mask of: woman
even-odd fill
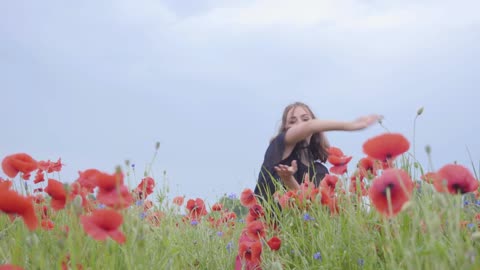
[[[373,124],[379,120],[380,116],[376,115],[372,115],[361,117],[354,121],[348,122],[321,120],[316,118],[312,111],[306,104],[300,102],[296,102],[287,106],[284,110],[282,118],[282,123],[278,134],[272,139],[266,152],[255,190],[255,194],[267,199],[277,190],[273,179],[280,179],[280,181],[287,189],[292,190],[298,189],[307,176],[317,187],[326,174],[328,174],[328,170],[323,164],[327,159],[328,155],[327,150],[329,145],[324,133],[326,131],[338,130],[349,131],[361,130]]]

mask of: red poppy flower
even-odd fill
[[[47,171],[49,173],[56,172],[60,172],[62,168],[63,164],[61,162],[61,158],[60,158],[56,161],[58,162],[52,162],[51,161],[50,166]]]
[[[88,198],[88,194],[90,193],[87,188],[82,187],[80,183],[77,180],[70,185],[70,193],[68,197],[66,197],[70,200],[74,200],[78,195],[81,199],[81,204],[83,208],[87,211],[91,211],[89,209],[94,207],[94,203]]]
[[[124,177],[122,172],[117,172],[113,174],[109,174],[97,171],[94,171],[90,177],[94,178],[93,182],[101,189],[105,190],[110,191],[122,185],[123,185]]]
[[[153,202],[149,200],[145,200],[143,204],[144,208],[144,211],[146,211],[150,209],[154,206]]]
[[[255,196],[253,191],[250,189],[246,189],[241,193],[240,200],[241,204],[246,207],[248,208],[256,204],[257,204],[257,200]]]
[[[297,194],[293,191],[291,190],[289,191],[288,191],[284,194],[280,196],[278,201],[282,208],[289,208],[294,206],[297,198]]]
[[[108,236],[122,245],[126,240],[125,236],[119,229],[123,221],[123,216],[119,213],[113,210],[105,209],[97,209],[92,212],[92,215],[86,216],[80,216],[80,220],[86,233],[96,240],[104,241]]]
[[[15,214],[19,215],[23,218],[24,222],[30,230],[36,229],[38,225],[38,221],[34,208],[33,204],[32,197],[25,197],[20,195],[16,192],[10,189],[0,188],[0,211],[1,211],[7,214]]]
[[[262,270],[261,265],[260,267],[260,262],[252,263],[254,262],[247,261],[239,255],[237,255],[235,261],[235,266],[234,270]]]
[[[438,192],[448,192],[452,194],[465,193],[472,192],[478,189],[479,183],[468,169],[463,166],[454,164],[449,164],[444,166],[437,172],[437,176],[434,180],[434,186]]]
[[[364,153],[373,158],[378,160],[385,161],[394,159],[398,156],[404,153],[408,150],[410,145],[408,141],[402,134],[394,133],[386,133],[369,139],[363,145],[363,149]]]
[[[28,174],[38,168],[38,163],[32,157],[27,154],[23,153],[16,154],[10,155],[3,159],[2,164],[2,168],[4,172],[8,177],[13,178],[20,172],[24,174]]]
[[[327,150],[328,155],[331,156],[329,155],[336,156],[344,156],[344,155],[343,151],[339,148],[331,146]]]
[[[137,195],[139,199],[143,199],[147,197],[149,195],[153,193],[155,185],[155,182],[153,178],[151,177],[147,177],[143,179],[142,180],[135,190],[136,191],[134,191]]]
[[[262,206],[258,204],[256,204],[249,208],[249,214],[257,218],[262,217],[266,214],[265,213],[264,210]]]
[[[375,177],[369,190],[369,196],[375,208],[381,213],[387,216],[394,216],[399,213],[403,205],[409,200],[414,187],[413,183],[408,173],[400,169],[386,169],[381,176]],[[387,195],[390,191],[391,211],[390,209]]]
[[[194,200],[192,199],[189,200],[188,199],[186,209],[187,207],[189,217],[192,219],[198,220],[201,217],[207,215],[207,213],[204,201],[202,199],[198,198]]]
[[[281,245],[281,241],[278,237],[274,236],[269,240],[268,239],[267,243],[270,248],[270,249],[275,251],[280,249]]]
[[[264,238],[266,233],[265,230],[265,226],[263,222],[259,220],[256,220],[251,222],[247,225],[247,229],[246,231],[247,235],[250,239],[254,239],[257,240],[261,238]]]
[[[159,211],[155,211],[153,212],[149,212],[146,217],[146,219],[151,225],[155,226],[159,226],[162,219],[165,215],[163,212]]]
[[[241,241],[240,240],[239,245],[238,253],[241,258],[242,259],[250,263],[259,264],[261,260],[262,246],[261,242],[259,241]]]
[[[45,219],[41,221],[41,227],[46,230],[52,230],[54,227],[54,222],[52,220],[48,219]]]
[[[103,173],[96,169],[88,169],[84,171],[83,172],[79,171],[79,176],[77,180],[76,180],[82,187],[86,188],[89,192],[93,192],[94,188],[97,186],[97,176]]]
[[[31,176],[31,174],[29,171],[28,173],[24,173],[21,175],[22,179],[27,180],[29,180]]]
[[[222,219],[224,223],[228,221],[236,220],[237,216],[235,212],[224,212],[222,216]]]
[[[51,196],[51,205],[53,209],[58,210],[63,209],[65,206],[66,202],[67,194],[64,187],[64,184],[60,182],[53,179],[49,179],[48,181],[48,185],[44,190],[45,192]]]
[[[330,167],[330,173],[336,174],[338,175],[342,175],[347,172],[348,168],[347,169],[347,165],[340,165],[338,166],[334,166]]]
[[[223,205],[220,203],[215,203],[212,207],[212,211],[221,211],[223,209]]]
[[[42,170],[40,169],[38,170],[37,170],[34,181],[35,184],[42,182],[45,180],[44,174]]]
[[[176,196],[178,197],[173,198],[173,203],[179,206],[181,206],[184,202],[184,196]]]
[[[337,176],[333,175],[327,174],[322,180],[320,183],[320,187],[326,189],[326,190],[330,196],[336,195],[335,194],[335,189],[339,179],[338,178]]]
[[[10,188],[12,185],[12,181],[0,181],[0,190],[2,189],[6,190],[10,189]]]
[[[99,189],[97,196],[97,200],[102,203],[110,207],[118,209],[123,208],[129,207],[134,201],[133,197],[127,187],[123,185],[118,187],[110,190],[104,189]]]
[[[345,165],[349,163],[352,158],[352,156],[346,156],[339,148],[335,147],[329,147],[327,151],[328,151],[328,160],[332,165],[337,166]]]
[[[38,168],[43,171],[47,171],[50,166],[50,162],[51,164],[50,160],[46,161],[44,161],[40,160],[39,162],[38,160]]]
[[[377,163],[380,163],[374,159],[370,157],[365,157],[361,159],[360,159],[357,165],[361,175],[365,177],[372,176],[376,176],[377,174],[377,170],[382,169],[383,169],[382,165]]]

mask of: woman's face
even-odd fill
[[[310,113],[309,113],[307,109],[301,106],[298,106],[293,108],[287,113],[287,117],[285,126],[285,130],[287,130],[290,128],[303,122],[306,122],[312,119],[312,117]]]

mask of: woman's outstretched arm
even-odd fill
[[[334,121],[317,119],[313,119],[306,122],[302,122],[298,124],[293,126],[286,131],[285,136],[285,143],[288,145],[295,145],[296,143],[305,139],[314,133],[318,132],[331,131],[351,131],[360,130],[368,127],[377,122],[382,117],[378,115],[374,114],[372,115],[364,116],[352,121],[345,122],[341,121]]]

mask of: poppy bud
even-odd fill
[[[430,145],[426,145],[425,148],[426,153],[429,155],[431,152],[431,146]]]
[[[417,112],[417,116],[419,116],[423,113],[424,107],[420,107],[422,108],[419,108]]]
[[[156,142],[155,148],[157,151],[160,147],[160,142]]]

